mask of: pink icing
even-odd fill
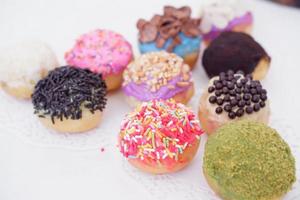
[[[235,18],[229,22],[227,26],[223,29],[217,28],[216,26],[212,26],[212,28],[210,32],[206,34],[203,35],[203,39],[206,40],[213,40],[221,34],[221,32],[234,30],[235,26],[242,25],[249,25],[253,23],[253,17],[251,13],[252,12],[247,12],[245,15],[238,17]]]
[[[128,64],[133,58],[132,48],[130,44],[124,39],[122,35],[116,33],[111,31],[99,29],[80,36],[73,48],[65,54],[65,59],[68,64],[74,66],[82,68],[87,68],[92,71],[96,73],[101,73],[104,77],[104,78],[108,75],[121,73]]]

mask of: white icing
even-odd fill
[[[42,71],[46,72],[58,66],[58,62],[56,57],[54,53],[49,46],[42,42],[38,41],[25,41],[18,44],[9,47],[5,49],[1,49],[0,56],[0,81],[11,87],[25,86],[32,87],[38,81],[42,78]]]
[[[209,33],[211,30],[213,26],[215,26],[220,29],[224,29],[228,25],[230,21],[237,17],[239,17],[245,15],[249,10],[245,9],[239,0],[211,0],[204,3],[204,4],[201,10],[201,18],[202,20],[200,25],[200,29],[201,29],[203,33]]]

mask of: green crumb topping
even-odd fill
[[[295,174],[295,160],[288,145],[280,136],[277,131],[267,126],[262,123],[246,121],[240,121],[227,124],[216,131],[208,140],[205,149],[204,162],[203,169],[212,185],[218,189],[218,193],[225,199],[236,200],[270,200],[276,197],[281,197],[289,190],[296,179]]]

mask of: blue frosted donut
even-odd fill
[[[198,58],[199,52],[200,47],[202,40],[199,27],[200,23],[200,19],[196,18],[191,18],[191,8],[186,6],[185,7],[177,8],[170,6],[165,6],[163,15],[154,15],[151,20],[147,21],[143,19],[139,19],[137,23],[137,27],[139,30],[139,49],[142,54],[150,52],[161,51],[167,51],[171,53],[174,53],[183,58],[186,63],[192,68],[195,64]]]
[[[181,33],[180,31],[179,36],[181,40],[181,44],[177,45],[173,50],[173,54],[174,53],[183,58],[184,58],[188,55],[195,53],[197,53],[198,55],[200,44],[201,46],[202,39],[200,36],[194,37],[190,37],[186,36],[182,31]],[[158,51],[167,50],[167,48],[171,43],[174,40],[171,38],[169,38],[166,42],[162,48],[158,48],[156,45],[155,41],[151,42],[143,43],[144,42],[139,42],[139,49],[142,54],[149,52]]]

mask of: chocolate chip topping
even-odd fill
[[[247,106],[246,108],[246,112],[249,114],[251,114],[253,112],[253,108],[251,106]]]
[[[216,96],[212,96],[209,98],[209,102],[213,104],[216,103],[217,99],[217,97]]]
[[[53,124],[55,123],[55,119],[63,120],[63,118],[80,119],[82,116],[82,107],[87,108],[92,114],[97,110],[101,111],[105,108],[106,102],[106,85],[101,76],[93,73],[91,71],[68,66],[64,66],[55,69],[49,72],[48,76],[38,82],[35,88],[32,96],[32,100],[34,107],[34,113],[41,117],[50,116]]]
[[[209,94],[210,93],[214,92],[215,88],[213,87],[209,87],[208,90]]]
[[[147,21],[143,19],[139,19],[137,23],[137,27],[139,30],[139,40],[144,43],[151,42],[155,41],[157,47],[162,48],[165,44],[167,40],[171,38],[172,40],[171,44],[165,49],[169,52],[172,52],[177,45],[181,44],[181,40],[178,34],[182,32],[189,37],[198,37],[200,33],[199,25],[200,23],[200,19],[191,18],[191,8],[186,6],[177,9],[171,6],[164,6],[164,15],[154,15],[150,21]]]
[[[235,112],[230,112],[229,111],[228,116],[230,119],[235,119],[236,117],[236,116]]]
[[[259,61],[263,58],[270,60],[270,58],[264,49],[250,36],[244,33],[234,32],[224,32],[217,38],[212,42],[204,52],[202,62],[205,70],[208,76],[211,77],[219,75],[219,73],[231,69],[235,71],[241,70],[247,74],[251,74],[256,67]]]
[[[231,69],[227,73],[221,72],[217,78],[213,81],[213,85],[208,87],[209,97],[209,103],[218,105],[215,111],[218,114],[222,114],[223,110],[229,114],[227,114],[230,119],[234,119],[237,117],[241,117],[245,114],[250,114],[256,112],[265,107],[267,98],[267,90],[263,89],[261,83],[257,81],[252,80],[251,76],[243,76],[243,73],[240,72],[235,74]]]
[[[216,113],[220,114],[221,112],[222,114],[223,108],[221,107],[217,107],[216,109]]]

